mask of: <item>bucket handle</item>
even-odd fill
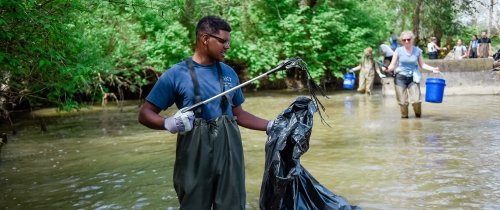
[[[444,79],[445,79],[445,74],[444,73],[440,71],[438,74]]]
[[[348,67],[347,69],[346,67],[346,74],[352,74],[354,78],[356,78],[356,74],[354,72],[350,72]]]
[[[444,73],[440,71],[441,72],[437,73],[431,72],[430,75],[439,75],[444,79],[445,78],[445,74]]]

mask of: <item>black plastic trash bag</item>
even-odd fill
[[[333,193],[319,183],[312,176],[300,163],[300,157],[309,149],[309,140],[313,124],[313,116],[317,109],[313,100],[307,97],[301,96],[277,117],[271,130],[265,147],[266,155],[265,169],[260,194],[260,209],[265,210],[315,210],[360,209],[359,207],[350,205],[347,200]]]

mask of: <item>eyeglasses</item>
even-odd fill
[[[401,39],[402,42],[410,42],[412,40],[410,39]]]
[[[230,43],[230,40],[227,40],[217,36],[210,34],[206,34],[209,36],[215,38],[220,44],[224,44],[223,45],[228,47]]]

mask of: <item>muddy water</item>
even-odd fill
[[[321,99],[327,108],[325,119],[332,127],[323,126],[316,114],[309,150],[301,159],[304,166],[318,181],[332,191],[365,209],[500,209],[500,120],[500,96],[446,96],[441,104],[423,103],[423,118],[417,120],[411,113],[409,119],[401,119],[394,97],[384,97],[378,92],[371,96],[358,95],[353,92],[329,93],[331,99]],[[175,150],[175,136],[161,131],[150,130],[137,123],[137,105],[124,106],[121,112],[113,107],[85,109],[76,113],[61,115],[49,110],[38,111],[37,115],[46,117],[48,132],[42,132],[36,120],[29,117],[15,124],[19,131],[17,136],[9,136],[9,142],[0,152],[0,206],[4,209],[177,209],[178,203],[172,184],[172,172]],[[258,209],[258,199],[263,172],[265,133],[242,128],[246,163],[247,209]],[[244,108],[254,114],[268,118],[273,118],[289,105],[301,92],[267,92],[263,93],[248,93]],[[3,124],[0,129],[5,132],[8,127]]]

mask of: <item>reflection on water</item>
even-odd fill
[[[325,119],[331,128],[321,124],[320,117],[316,117],[309,150],[302,158],[302,164],[322,184],[334,192],[347,198],[351,203],[369,209],[500,209],[500,111],[500,96],[445,96],[443,104],[423,103],[423,118],[399,119],[399,109],[394,98],[381,96],[377,91],[372,97],[351,92],[331,93],[331,99],[321,99],[326,108]],[[172,170],[175,152],[175,136],[165,132],[149,130],[136,122],[138,106],[128,106],[121,112],[111,108],[107,111],[89,112],[62,117],[46,118],[48,132],[43,133],[33,119],[28,118],[21,124],[16,125],[19,129],[18,136],[10,136],[9,143],[2,149],[0,163],[0,205],[6,209],[177,209],[178,204],[172,183]],[[258,199],[263,172],[265,133],[242,128],[246,164],[247,198],[247,209],[258,209]],[[265,92],[249,94],[243,108],[255,114],[267,118],[274,118],[300,94],[295,92]],[[9,129],[5,125],[1,131]]]

